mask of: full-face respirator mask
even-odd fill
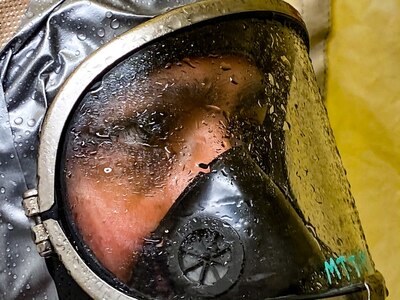
[[[281,1],[201,1],[172,10],[141,24],[100,48],[79,66],[60,89],[45,118],[40,136],[37,189],[27,191],[23,197],[26,214],[34,220],[34,237],[40,253],[48,258],[48,263],[61,265],[86,294],[95,299],[206,299],[385,299],[386,293],[383,278],[375,269],[367,247],[348,182],[338,154],[308,55],[308,35],[302,20],[292,7]]]

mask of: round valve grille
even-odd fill
[[[207,217],[203,218],[196,217],[177,232],[181,238],[173,258],[178,260],[178,265],[181,270],[170,270],[175,274],[178,281],[183,281],[186,292],[211,296],[215,296],[223,293],[230,289],[237,281],[240,275],[242,269],[244,257],[243,247],[238,234],[231,226],[217,219]]]
[[[206,229],[201,229],[193,232],[187,237],[181,245],[179,252],[180,266],[183,273],[190,280],[201,285],[214,285],[226,275],[234,262],[232,260],[232,249],[231,245],[225,242],[225,238],[217,231]]]

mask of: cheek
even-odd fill
[[[129,184],[108,177],[84,175],[79,166],[72,168],[72,175],[67,181],[68,198],[74,219],[85,242],[90,248],[101,263],[121,280],[126,282],[129,278],[134,262],[136,253],[140,252],[143,241],[158,224],[170,207],[174,199],[172,195],[156,192],[151,196],[140,193],[135,193],[129,190]],[[159,197],[161,193],[165,197]]]

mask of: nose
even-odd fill
[[[200,171],[204,171],[204,165],[206,165],[223,152],[231,148],[231,144],[227,134],[227,121],[222,112],[222,111],[215,107],[210,107],[212,108],[200,109],[192,113],[191,117],[186,121],[181,132],[179,134],[179,139],[183,142],[178,142],[173,146],[178,158],[178,163],[183,165],[189,174],[195,175]]]

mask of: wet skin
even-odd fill
[[[119,118],[128,118],[134,116],[141,116],[146,124],[144,134],[141,127],[128,125],[108,134],[109,138],[104,145],[100,144],[89,158],[82,158],[74,154],[68,159],[67,168],[70,175],[67,179],[67,192],[73,215],[84,240],[100,262],[118,278],[124,282],[128,281],[137,256],[147,236],[156,228],[171,206],[192,179],[200,172],[208,172],[202,167],[233,146],[236,141],[228,134],[227,127],[229,115],[238,108],[246,93],[262,86],[262,76],[256,67],[243,58],[236,56],[226,56],[215,58],[194,58],[151,73],[145,81],[133,83],[134,88],[117,104],[110,101],[109,107],[96,119],[98,123],[112,122]],[[249,117],[256,119],[264,117],[256,113]],[[156,126],[158,121],[162,126]]]

